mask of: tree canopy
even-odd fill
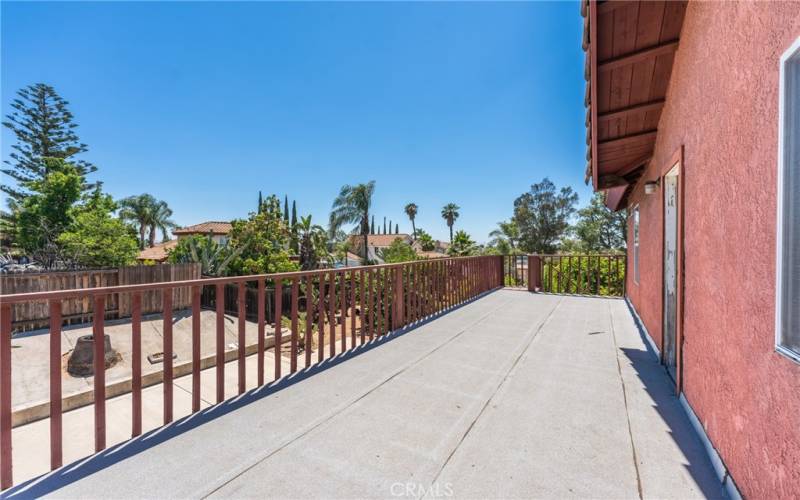
[[[577,239],[581,250],[586,251],[620,250],[626,247],[626,228],[627,220],[625,211],[614,212],[605,206],[604,193],[595,193],[588,205],[577,212],[578,218],[573,228],[573,232]]]
[[[569,187],[558,188],[546,177],[542,182],[532,185],[530,191],[522,194],[514,202],[514,213],[513,220],[519,229],[521,250],[528,253],[554,253],[558,248],[560,242],[567,233],[572,215],[575,213],[575,207],[578,201],[578,195]]]
[[[450,237],[450,241],[452,244],[454,240],[453,229],[454,224],[460,215],[459,211],[460,207],[454,203],[448,203],[442,208],[441,215],[445,220],[449,229]]]
[[[251,213],[248,219],[234,220],[229,237],[229,243],[232,248],[239,249],[239,254],[233,258],[229,266],[232,273],[238,275],[272,273],[298,270],[298,264],[290,260],[289,249],[289,240],[290,232],[281,210],[280,201],[276,196],[272,195],[264,200],[262,213]]]
[[[448,249],[448,254],[452,256],[466,256],[475,255],[479,252],[479,248],[466,231],[458,230],[455,234],[452,243]]]
[[[370,210],[375,189],[375,180],[367,183],[354,185],[346,185],[342,187],[339,194],[333,203],[330,216],[331,226],[338,228],[345,224],[357,224],[353,232],[362,235],[365,255],[361,256],[365,262],[370,258],[367,254],[368,244],[368,237],[371,231],[370,226]],[[374,216],[371,224],[374,229]]]
[[[42,83],[35,83],[17,91],[17,96],[11,103],[12,111],[2,123],[15,135],[17,142],[11,146],[12,151],[4,162],[8,166],[1,171],[16,181],[16,187],[4,183],[0,189],[16,202],[20,202],[29,195],[28,184],[35,181],[43,181],[50,171],[50,167],[53,163],[44,162],[44,158],[69,159],[83,183],[87,174],[95,171],[96,167],[85,161],[73,159],[74,156],[87,151],[87,146],[81,142],[75,130],[74,116],[68,108],[68,102],[57,93],[53,87]],[[82,185],[82,189],[88,189],[89,185]]]
[[[73,207],[70,214],[72,221],[68,229],[59,236],[58,240],[73,263],[81,267],[98,268],[126,266],[134,263],[138,248],[135,231],[118,218],[111,215],[117,206],[110,196],[103,193],[97,188],[86,200],[84,204]]]
[[[380,251],[380,256],[385,263],[396,263],[417,260],[417,255],[412,246],[398,237],[387,247]]]

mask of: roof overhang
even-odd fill
[[[605,1],[583,0],[584,32],[583,47],[586,54],[585,77],[588,83],[585,97],[587,137],[587,157],[586,180],[597,190],[610,191],[606,197],[606,205],[615,210],[624,207],[628,194],[640,177],[653,152],[662,110],[664,105],[686,7],[686,1],[629,1],[625,0]]]

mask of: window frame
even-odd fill
[[[787,91],[786,84],[786,69],[790,60],[797,57],[796,64],[800,64],[800,37],[798,37],[780,58],[779,77],[778,155],[777,160],[777,204],[776,271],[775,321],[775,351],[800,364],[800,352],[783,345],[782,332],[783,309],[784,277],[783,261],[784,257],[784,238],[783,229],[785,216],[784,212],[785,194],[787,188],[785,180],[785,173],[788,168],[785,159],[785,137],[790,133],[786,129],[786,102],[785,95]]]

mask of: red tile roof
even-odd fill
[[[371,247],[389,247],[395,240],[399,238],[408,243],[411,241],[411,236],[407,234],[401,233],[399,234],[387,234],[385,235],[381,234],[369,235],[368,240],[368,245]],[[350,242],[360,245],[363,241],[363,235],[350,235]]]
[[[217,221],[208,221],[202,223],[173,230],[172,233],[177,235],[198,234],[206,234],[210,233],[214,234],[225,235],[231,231],[232,227],[231,222]]]
[[[154,247],[148,247],[141,251],[137,257],[137,260],[151,260],[159,262],[163,262],[167,257],[168,251],[176,247],[177,243],[177,240],[172,240],[155,245]]]

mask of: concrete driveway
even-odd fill
[[[544,295],[504,290],[487,295],[423,325],[390,336],[323,364],[194,415],[154,432],[7,492],[8,497],[49,495],[60,498],[190,498],[211,496],[245,498],[380,498],[403,497],[516,498],[671,498],[722,497],[722,492],[711,465],[681,406],[665,373],[643,341],[623,300]]]

